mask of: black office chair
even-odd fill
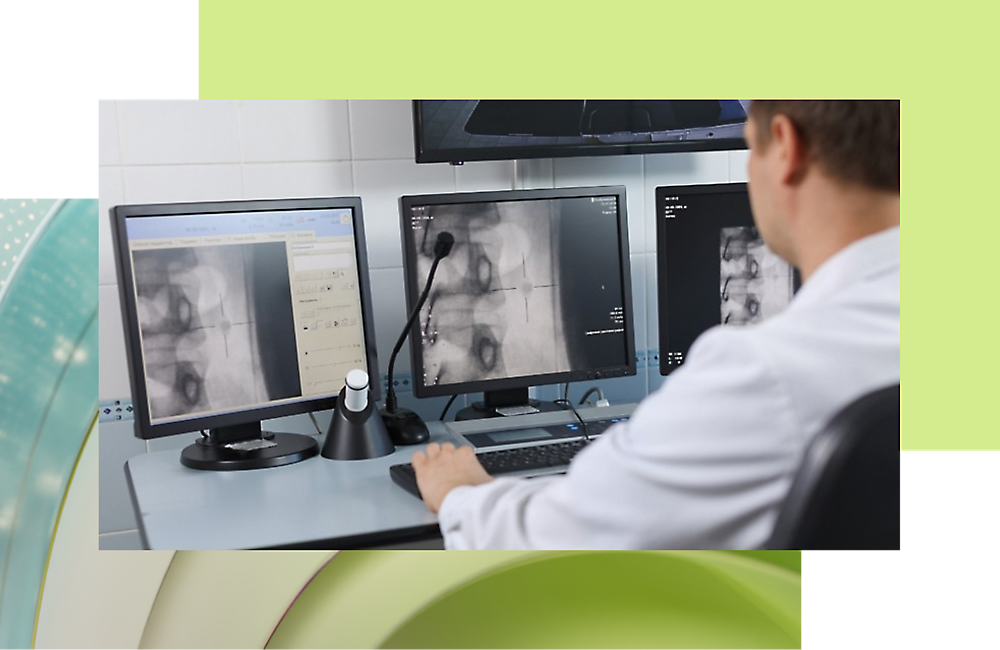
[[[837,414],[809,446],[783,506],[767,549],[837,549],[842,550],[899,549],[900,470],[899,465],[899,384],[862,396]]]

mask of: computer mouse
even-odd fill
[[[429,439],[429,432],[426,425],[417,413],[407,409],[399,409],[383,419],[392,442],[396,445],[412,445],[424,443]]]

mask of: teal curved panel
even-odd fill
[[[31,237],[41,226],[43,219],[57,202],[55,199],[0,199],[0,293],[23,251],[27,247]]]
[[[0,647],[30,647],[44,575],[60,511],[75,464],[96,415],[98,363],[98,205],[96,200],[71,200],[55,204],[36,230],[0,291]]]

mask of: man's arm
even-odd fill
[[[805,440],[792,410],[788,393],[757,345],[741,332],[715,330],[693,348],[687,362],[661,390],[645,399],[629,421],[614,426],[578,454],[565,475],[531,479],[499,478],[470,488],[478,474],[473,459],[445,453],[443,460],[453,469],[439,484],[428,482],[447,548],[489,549],[758,548],[770,533],[778,505],[785,494]]]

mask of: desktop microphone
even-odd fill
[[[388,385],[384,409],[380,413],[383,421],[393,443],[397,445],[407,445],[418,444],[428,441],[429,431],[420,416],[410,409],[398,408],[393,383],[393,370],[396,357],[404,343],[405,339],[428,296],[439,262],[450,253],[454,243],[454,236],[448,232],[440,232],[434,247],[434,258],[425,287],[412,311],[392,352],[388,367]]]
[[[395,450],[381,417],[370,400],[369,376],[364,370],[354,369],[347,374],[344,387],[338,395],[336,405],[321,453],[323,457],[336,460],[355,460],[375,458],[391,454]]]

